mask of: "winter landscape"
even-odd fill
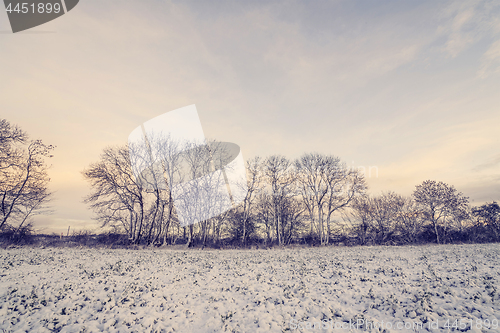
[[[0,323],[0,333],[88,332],[189,333],[236,332],[500,332],[500,0],[394,1],[384,0],[154,1],[5,0],[0,6]]]
[[[492,332],[499,331],[500,296],[497,289],[500,284],[500,246],[496,244],[481,245],[448,245],[393,247],[333,247],[260,250],[214,250],[148,249],[142,250],[71,248],[31,248],[27,247],[4,249],[0,251],[0,327],[2,332],[294,332],[323,331],[340,332],[429,332]]]

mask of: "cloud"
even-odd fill
[[[500,73],[500,39],[491,44],[487,51],[483,54],[481,61],[481,66],[478,72],[478,76],[481,78],[485,78],[495,73]]]
[[[494,170],[499,172],[500,175],[500,165],[500,155],[496,155],[498,156],[491,158],[485,162],[478,165],[473,168],[472,171],[479,172],[485,171],[497,168],[499,170]]]
[[[500,194],[500,177],[490,177],[475,181],[465,185],[461,186],[460,190],[467,196],[469,197],[472,205],[476,206],[481,205],[485,203],[494,201],[499,202]]]
[[[493,37],[499,33],[499,24],[498,15],[500,7],[498,2],[493,1],[489,1],[471,0],[473,1],[451,2],[441,10],[441,23],[438,28],[436,38],[438,39],[444,36],[446,41],[443,46],[443,50],[449,57],[454,58],[481,41]]]
[[[471,31],[467,31],[463,28],[474,19],[475,13],[473,8],[467,8],[458,12],[451,22],[450,33],[447,41],[445,44],[445,49],[451,57],[455,57],[475,40],[475,39]]]

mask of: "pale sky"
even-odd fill
[[[307,151],[337,155],[349,166],[376,166],[379,172],[368,177],[369,193],[376,194],[390,190],[409,195],[416,185],[427,179],[448,182],[469,197],[473,204],[500,199],[500,1],[299,1],[174,1],[82,0],[72,11],[52,22],[12,35],[5,10],[0,9],[0,117],[20,126],[33,137],[57,146],[50,163],[51,189],[55,191],[52,216],[36,217],[35,228],[41,232],[62,232],[70,225],[74,230],[94,228],[93,215],[81,201],[91,191],[80,172],[97,159],[105,146],[125,144],[131,131],[150,118],[195,103],[206,137],[239,144],[245,158],[282,154],[294,159]]]

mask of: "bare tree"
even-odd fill
[[[329,244],[331,229],[331,220],[332,216],[335,212],[344,208],[357,196],[363,194],[366,189],[365,181],[362,175],[356,170],[348,170],[338,157],[324,155],[316,153],[310,153],[304,155],[300,158],[295,163],[301,196],[309,215],[311,226],[311,235],[315,226],[318,232],[321,244]]]
[[[436,242],[440,244],[442,238],[439,233],[439,229],[442,228],[444,232],[458,212],[460,212],[468,206],[468,198],[464,196],[453,187],[443,182],[438,182],[430,180],[426,180],[422,184],[417,186],[413,194],[415,200],[420,207],[427,221],[429,221],[433,227],[436,238]]]
[[[29,141],[27,134],[18,127],[10,125],[4,118],[0,123],[0,225],[0,229],[8,225],[14,226],[18,232],[34,214],[47,212],[45,204],[49,201],[51,194],[47,187],[50,180],[48,176],[48,167],[45,163],[45,159],[52,157],[51,152],[56,147],[43,144],[41,140],[35,140]]]
[[[266,244],[270,244],[273,242],[274,234],[274,217],[273,200],[271,194],[266,191],[260,191],[257,195],[256,199],[256,203],[254,207],[254,217],[257,223],[264,231],[264,239]]]
[[[104,149],[99,162],[91,164],[89,168],[83,171],[83,175],[89,181],[93,191],[85,200],[97,214],[97,219],[101,222],[103,227],[120,225],[127,233],[131,242],[136,243],[143,241],[148,244],[166,242],[168,238],[168,233],[171,222],[176,219],[171,188],[167,186],[166,179],[180,181],[178,162],[181,149],[173,142],[167,138],[163,138],[117,147],[109,147]]]
[[[279,245],[284,245],[283,232],[282,209],[286,200],[295,195],[294,190],[296,176],[293,167],[292,162],[283,156],[274,155],[267,158],[264,164],[264,173],[267,181],[270,186],[272,201],[274,231]]]
[[[354,227],[357,234],[360,240],[361,244],[365,244],[369,239],[378,244],[383,244],[392,240],[397,229],[398,222],[400,217],[403,213],[403,206],[405,202],[403,197],[393,192],[389,192],[373,197],[367,196],[359,197],[353,201],[351,206],[353,210],[352,215],[357,222]]]
[[[299,234],[303,226],[303,214],[305,210],[305,207],[302,201],[296,196],[292,196],[288,197],[285,197],[281,204],[280,210],[281,218],[280,216],[281,226],[281,234],[282,243],[286,245],[290,244]]]
[[[231,201],[225,180],[225,172],[231,169],[227,164],[232,156],[225,149],[231,145],[212,141],[207,144],[185,142],[181,145],[164,136],[155,137],[151,135],[147,138],[139,137],[134,142],[126,146],[105,149],[100,161],[92,165],[82,173],[90,183],[93,191],[85,200],[97,214],[97,219],[101,221],[103,226],[120,224],[127,232],[131,241],[137,243],[143,241],[149,244],[167,243],[171,222],[178,222],[183,229],[189,247],[193,242],[196,230],[202,243],[206,244],[212,231],[220,233],[220,224],[224,220],[217,220],[217,231],[210,219],[231,208]]]
[[[228,231],[228,221],[234,217],[235,210],[228,210],[217,216],[212,217],[209,222],[211,224],[212,232],[212,240],[214,245],[219,245],[223,237]]]
[[[241,213],[235,216],[235,228],[241,228],[241,241],[244,247],[246,246],[248,237],[256,230],[255,224],[255,220],[252,215],[257,195],[260,190],[262,190],[263,180],[262,162],[259,156],[247,161],[246,168],[248,178],[246,187],[247,193],[240,209]]]
[[[371,235],[373,227],[372,211],[371,199],[367,196],[359,196],[353,200],[351,204],[351,208],[348,212],[343,215],[344,221],[350,224],[350,226],[354,232],[358,239],[360,244],[364,245],[368,244],[371,240]]]
[[[418,238],[422,232],[426,220],[424,214],[420,210],[418,206],[415,202],[412,197],[399,196],[399,200],[397,202],[397,221],[396,228],[400,234],[402,242],[410,243],[414,243],[418,242]]]
[[[326,207],[328,199],[329,185],[327,179],[329,175],[335,172],[333,169],[340,160],[314,153],[304,155],[295,162],[295,166],[297,171],[297,178],[299,185],[299,192],[309,215],[310,223],[310,234],[312,237],[314,228],[316,227],[323,245]]]
[[[221,142],[211,141],[204,145],[194,144],[190,145],[182,152],[183,175],[182,180],[174,184],[172,190],[179,218],[183,217],[182,224],[187,227],[188,235],[187,245],[191,246],[193,241],[194,229],[194,224],[199,222],[201,230],[201,240],[204,246],[209,235],[211,223],[210,219],[223,213],[232,207],[232,200],[229,194],[226,176],[226,172],[229,167],[228,164],[232,157],[227,144]]]
[[[136,181],[133,174],[130,161],[129,149],[126,145],[121,147],[106,147],[100,157],[100,161],[92,164],[82,172],[84,177],[89,181],[93,192],[85,198],[84,202],[90,204],[90,207],[95,211],[97,215],[96,219],[100,221],[103,227],[109,225],[121,225],[127,233],[131,242],[138,243],[143,235],[144,221],[146,213],[145,200],[141,183]]]
[[[477,224],[484,228],[489,234],[493,241],[500,241],[500,207],[497,202],[493,201],[494,202],[483,204],[482,206],[473,208],[472,211],[473,216],[475,216],[477,220]]]
[[[358,196],[365,194],[367,187],[364,177],[358,170],[346,168],[345,164],[341,164],[340,170],[332,176],[328,177],[330,195],[328,196],[326,222],[327,230],[325,243],[328,244],[331,230],[331,220],[334,213],[348,207],[352,200]]]
[[[400,216],[400,211],[404,203],[404,199],[399,195],[393,192],[387,192],[379,196],[371,198],[371,214],[373,221],[373,228],[375,232],[375,241],[379,244],[383,244],[392,239],[396,229],[397,223]]]
[[[4,170],[11,166],[9,159],[19,153],[17,144],[23,144],[27,143],[28,139],[28,135],[17,126],[11,125],[8,121],[4,119],[0,119],[0,170]]]

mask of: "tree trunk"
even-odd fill
[[[434,226],[434,230],[436,235],[437,244],[440,244],[440,240],[437,226],[437,221],[433,221]]]

